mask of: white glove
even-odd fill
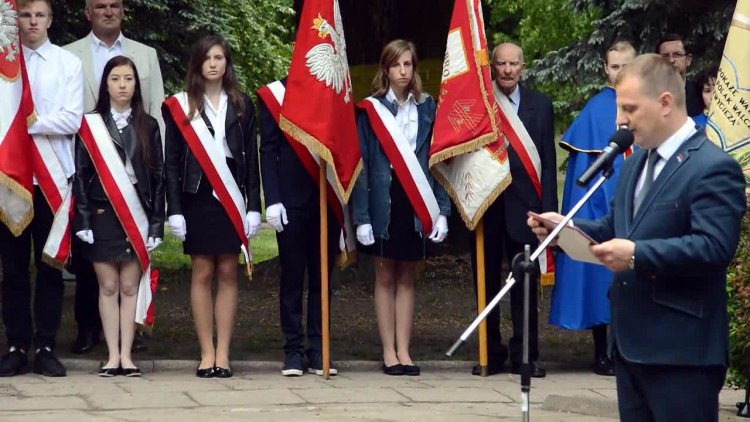
[[[171,232],[175,236],[180,240],[184,242],[186,234],[186,222],[184,216],[179,214],[170,215],[168,219],[168,224]]]
[[[356,235],[358,241],[363,245],[367,246],[371,245],[375,242],[372,228],[371,224],[358,225]]]
[[[76,236],[85,243],[92,244],[94,243],[94,239],[92,230],[84,230],[76,232]]]
[[[283,232],[283,225],[288,224],[288,221],[286,211],[282,203],[278,203],[271,205],[266,208],[266,221],[278,232]]]
[[[157,248],[162,242],[162,238],[158,238],[148,237],[147,241],[145,246],[146,246],[147,251],[150,252]]]
[[[447,237],[448,233],[448,229],[447,218],[443,215],[439,215],[433,226],[433,230],[429,238],[429,239],[435,243],[439,243],[443,241]]]
[[[245,219],[244,224],[245,233],[248,238],[252,238],[256,236],[260,233],[261,223],[261,213],[254,211],[249,211],[246,215]]]

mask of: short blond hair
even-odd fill
[[[604,55],[604,61],[605,65],[608,64],[608,57],[610,52],[615,51],[621,53],[630,53],[634,57],[637,55],[636,50],[630,42],[626,41],[618,41],[611,45]]]
[[[618,75],[615,84],[616,88],[624,79],[631,77],[638,78],[641,82],[641,89],[647,95],[653,98],[657,98],[665,92],[669,92],[674,99],[675,105],[685,109],[685,87],[684,82],[678,70],[659,55],[652,53],[638,55],[632,62],[623,68]]]

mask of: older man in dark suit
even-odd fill
[[[489,208],[484,216],[485,246],[485,256],[492,258],[485,261],[486,293],[488,301],[497,294],[501,287],[502,258],[504,253],[509,263],[517,253],[522,252],[525,244],[537,246],[537,239],[525,227],[527,211],[557,211],[556,153],[553,126],[554,118],[552,104],[547,96],[518,84],[524,67],[523,53],[520,47],[511,43],[503,43],[494,48],[492,68],[494,76],[494,88],[497,101],[508,101],[528,133],[527,142],[523,144],[523,151],[517,151],[514,145],[507,145],[512,183]],[[523,310],[523,283],[517,283],[511,290],[511,311],[513,334],[509,344],[512,373],[520,373],[522,356]],[[495,308],[487,318],[487,332],[489,357],[487,372],[490,376],[504,371],[508,350],[501,341],[499,309]],[[546,371],[535,363],[539,356],[538,341],[537,284],[536,279],[531,285],[531,294],[529,338],[529,356],[532,363],[531,372],[532,377],[545,377]],[[475,366],[471,373],[480,375],[480,366]],[[476,268],[476,256],[472,257]]]
[[[617,103],[620,110],[617,123],[629,126],[640,149],[624,163],[611,209],[608,215],[597,221],[575,220],[575,224],[600,243],[591,247],[592,254],[615,273],[610,291],[612,315],[609,350],[615,361],[620,416],[622,421],[718,421],[718,396],[724,382],[728,360],[728,325],[726,287],[727,268],[738,246],[741,219],[746,207],[745,180],[739,164],[706,138],[705,131],[687,116],[683,81],[677,70],[655,53],[637,57],[619,74],[616,85]],[[540,238],[546,236],[548,228],[529,218],[528,223]],[[561,219],[560,215],[550,213],[543,215],[554,221]]]

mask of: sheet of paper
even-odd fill
[[[558,239],[557,244],[568,256],[577,261],[600,265],[604,265],[590,252],[589,245],[598,244],[579,228],[568,225],[562,229],[558,235]],[[556,226],[555,222],[545,218],[540,215],[529,211],[528,215],[540,222],[551,231]]]

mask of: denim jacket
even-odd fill
[[[390,214],[390,187],[392,175],[390,163],[377,138],[371,126],[366,111],[358,110],[357,122],[359,139],[363,163],[363,169],[356,182],[352,195],[353,224],[356,226],[366,224],[372,224],[374,236],[387,239]],[[449,216],[451,209],[450,200],[446,192],[433,178],[428,167],[428,155],[432,138],[432,130],[436,109],[435,103],[429,95],[423,94],[417,102],[418,129],[415,154],[434,192],[442,215]],[[388,108],[395,116],[398,109],[397,104],[389,103],[384,97],[375,98]],[[418,217],[414,215],[414,231],[422,232],[422,226]]]

